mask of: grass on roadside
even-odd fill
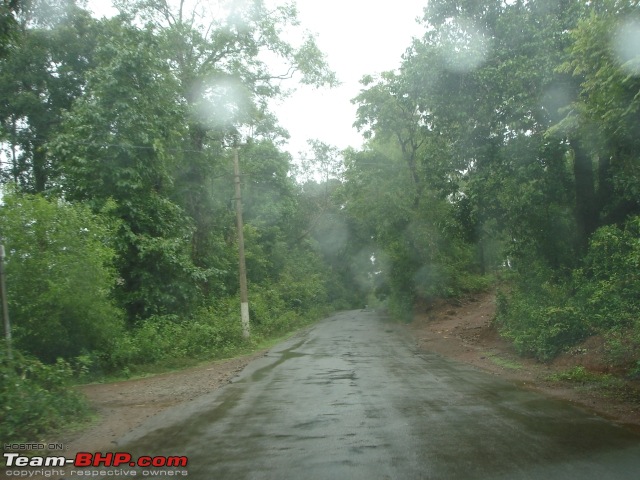
[[[97,383],[110,383],[148,377],[156,375],[178,371],[214,362],[220,362],[251,355],[262,350],[266,350],[290,338],[306,328],[320,318],[300,323],[299,327],[291,331],[282,334],[267,337],[255,335],[249,340],[230,349],[226,350],[224,355],[213,355],[208,358],[170,357],[162,359],[154,363],[140,364],[132,364],[118,373],[106,375],[99,378]]]
[[[547,380],[555,382],[567,382],[575,385],[581,390],[595,392],[603,396],[640,405],[640,387],[635,383],[609,373],[602,373],[589,371],[584,366],[577,366],[564,371],[548,376]]]
[[[576,366],[565,371],[553,374],[547,377],[548,380],[557,382],[562,381],[577,383],[590,383],[604,385],[608,385],[617,380],[613,375],[592,372],[581,366]]]
[[[520,370],[525,367],[523,365],[515,361],[508,359],[502,358],[496,354],[492,353],[485,353],[486,357],[490,360],[496,365],[506,369],[515,370]]]

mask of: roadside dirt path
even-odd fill
[[[488,294],[467,299],[455,305],[443,303],[416,312],[414,322],[401,328],[413,336],[418,347],[473,366],[552,396],[562,398],[594,411],[612,420],[640,428],[640,382],[629,382],[629,388],[637,393],[624,399],[619,395],[611,396],[573,384],[549,381],[548,377],[576,365],[598,363],[601,352],[594,346],[578,349],[580,355],[564,355],[549,365],[518,356],[510,345],[500,338],[492,324],[495,311],[495,295]],[[204,364],[190,369],[135,380],[82,386],[79,390],[87,396],[98,417],[95,423],[79,432],[71,432],[50,441],[63,442],[68,448],[68,457],[80,451],[112,451],[116,440],[139,425],[148,418],[170,407],[212,391],[225,385],[251,361],[268,353],[263,351],[249,356]]]
[[[428,307],[424,306],[416,309],[414,321],[405,327],[414,337],[418,347],[476,367],[515,382],[526,388],[537,390],[551,396],[564,399],[618,423],[626,424],[640,431],[640,381],[627,381],[622,391],[610,392],[585,384],[548,380],[551,375],[565,372],[573,367],[584,366],[587,370],[602,373],[608,369],[604,355],[604,345],[602,339],[592,338],[549,363],[542,363],[530,358],[519,356],[511,345],[499,336],[492,322],[495,315],[495,294],[487,294],[468,298],[455,304],[441,302]]]

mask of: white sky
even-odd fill
[[[416,23],[416,18],[421,17],[428,0],[396,0],[392,1],[350,0],[298,0],[299,18],[303,27],[317,34],[318,47],[326,54],[329,65],[337,74],[342,85],[336,88],[318,90],[303,86],[282,104],[274,107],[280,122],[291,134],[288,150],[295,156],[302,150],[306,150],[306,139],[317,139],[341,149],[351,146],[358,147],[362,144],[362,137],[352,126],[355,120],[356,107],[349,102],[361,91],[359,81],[363,76],[397,68],[401,60],[401,56],[410,45],[412,37],[420,37],[424,30]]]

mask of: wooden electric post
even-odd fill
[[[239,255],[239,271],[240,289],[241,311],[242,332],[245,339],[250,338],[250,323],[246,269],[244,245],[242,209],[242,204],[240,178],[239,160],[238,153],[238,147],[234,145],[234,165],[235,187],[235,197]]]
[[[7,296],[6,289],[4,265],[5,255],[5,250],[3,245],[0,245],[0,292],[2,307],[2,312],[4,324],[5,337],[7,349],[7,358],[12,361],[12,344],[10,322],[9,318]]]

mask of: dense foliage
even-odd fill
[[[10,286],[9,307],[14,323],[13,334],[18,348],[48,362],[55,362],[57,358],[73,358],[90,351],[109,352],[123,331],[122,314],[109,296],[115,283],[115,271],[111,267],[114,253],[110,246],[114,230],[100,217],[93,214],[86,206],[69,204],[61,200],[49,201],[40,196],[11,193],[5,193],[0,214],[4,243],[8,253],[6,272]]]
[[[639,108],[640,74],[640,8],[637,1],[540,0],[525,2],[441,0],[428,3],[423,20],[426,32],[406,50],[400,70],[362,78],[363,91],[354,100],[359,109],[356,124],[370,140],[362,151],[347,153],[344,208],[366,238],[370,239],[383,272],[379,293],[387,295],[392,307],[408,316],[416,299],[461,293],[483,286],[487,274],[496,274],[504,281],[499,298],[498,325],[520,350],[546,360],[588,335],[601,334],[609,339],[618,366],[639,370],[638,277],[638,247],[637,224],[640,212]]]
[[[52,429],[72,425],[86,418],[89,412],[88,407],[82,397],[70,387],[76,374],[70,364],[61,359],[52,364],[47,364],[32,358],[25,358],[20,355],[14,356],[13,361],[8,361],[4,353],[0,358],[0,434],[3,439],[27,440],[31,438],[37,438]]]

